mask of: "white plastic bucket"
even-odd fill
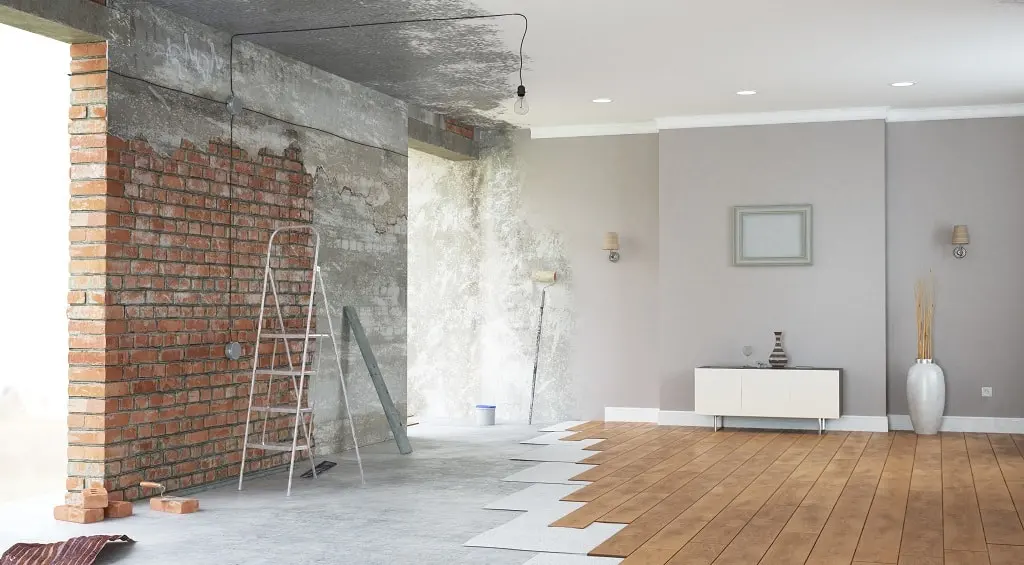
[[[492,405],[477,404],[476,407],[476,417],[478,426],[491,426],[495,425],[495,418],[496,406]]]

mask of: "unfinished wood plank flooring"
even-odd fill
[[[599,452],[584,462],[598,466],[574,477],[594,482],[562,499],[586,504],[553,523],[552,527],[583,528],[595,522],[624,523],[626,527],[591,551],[592,556],[622,557],[626,565],[1024,565],[1024,436],[950,433],[921,437],[908,432],[890,433],[830,432],[823,436],[800,432],[731,430],[725,431],[637,424],[589,422],[579,425],[566,440],[602,438],[591,449]]]

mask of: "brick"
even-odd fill
[[[72,90],[90,89],[97,88],[104,88],[107,84],[107,76],[105,72],[72,75],[70,79],[70,83]]]
[[[105,518],[109,519],[113,519],[129,517],[133,514],[133,505],[131,502],[123,501],[110,501],[105,510]]]
[[[150,499],[150,506],[152,510],[162,512],[177,514],[185,514],[197,512],[199,509],[199,500],[192,498],[166,497],[155,497]]]
[[[82,508],[87,509],[102,509],[108,507],[108,494],[106,490],[102,488],[95,488],[89,488],[82,491]]]
[[[73,74],[88,73],[100,71],[106,71],[108,67],[107,59],[104,57],[99,58],[85,59],[74,59],[71,61],[70,72]]]
[[[86,524],[98,522],[104,519],[104,508],[87,509],[63,505],[54,507],[54,518],[59,521],[63,521],[81,524]]]
[[[70,50],[70,54],[72,58],[101,57],[106,57],[106,42],[95,42],[93,43],[82,43],[72,44]]]

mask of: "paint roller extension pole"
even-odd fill
[[[542,331],[547,289],[557,281],[557,273],[554,271],[538,271],[533,273],[533,281],[540,283],[548,283],[542,288],[541,295],[541,301],[536,339],[535,356],[532,378],[530,403],[529,408],[528,424],[532,425],[534,410],[535,398]]]

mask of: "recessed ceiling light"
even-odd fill
[[[757,90],[740,90],[742,91],[737,91],[736,94],[742,96],[748,96],[757,94]]]
[[[915,85],[915,82],[909,81],[900,81],[902,82],[897,82],[891,83],[892,88],[893,87],[907,87]]]
[[[601,97],[603,98],[596,98],[592,100],[593,103],[597,103],[601,104],[614,102],[611,98],[607,98]]]

